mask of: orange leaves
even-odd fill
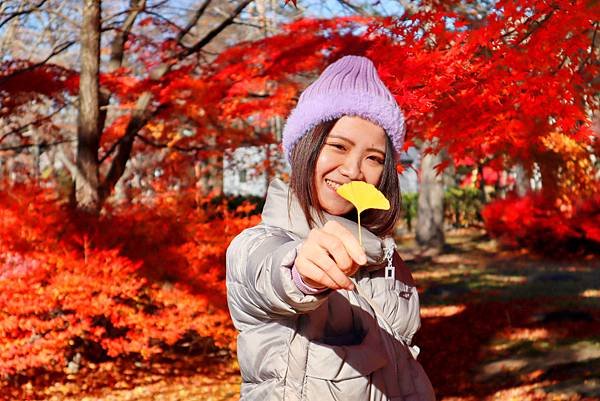
[[[70,215],[55,204],[44,200],[48,193],[34,191],[30,188],[15,188],[10,195],[0,192],[0,330],[0,375],[24,373],[33,368],[62,370],[74,352],[97,357],[117,357],[134,353],[146,358],[176,343],[187,333],[192,332],[212,347],[228,349],[234,345],[235,333],[230,321],[225,302],[224,256],[227,243],[242,229],[257,222],[258,217],[249,215],[251,208],[245,205],[235,212],[230,212],[225,205],[202,210],[184,194],[166,201],[158,197],[154,211],[139,206],[99,220],[78,218]]]
[[[487,230],[492,236],[500,238],[502,242],[510,246],[526,246],[545,253],[552,252],[574,252],[594,249],[599,243],[598,228],[600,224],[600,194],[579,200],[572,209],[567,211],[561,210],[560,205],[555,205],[554,199],[538,193],[519,198],[509,198],[494,201],[486,206],[482,213]]]
[[[484,24],[474,25],[460,15],[454,15],[455,27],[465,23],[469,28],[464,33],[444,29],[440,15],[416,12],[411,18],[417,21],[432,21],[436,46],[420,38],[412,31],[421,27],[408,25],[401,19],[383,28],[404,38],[402,45],[386,44],[385,50],[371,53],[383,72],[382,76],[407,114],[410,134],[422,138],[437,137],[441,145],[455,157],[472,155],[478,158],[499,152],[513,158],[531,159],[539,138],[556,129],[584,143],[589,140],[578,134],[578,120],[589,126],[585,113],[586,107],[593,108],[589,101],[592,89],[584,84],[586,75],[590,77],[598,73],[598,67],[585,59],[593,26],[585,2],[570,3],[562,0],[552,6],[541,1],[536,1],[523,8],[519,2],[501,2],[495,5],[503,13],[489,15]],[[579,68],[571,68],[566,60],[577,60]],[[538,23],[547,17],[547,22]]]
[[[557,132],[551,132],[539,140],[546,149],[546,153],[542,156],[542,164],[554,163],[553,169],[546,174],[553,174],[553,177],[547,177],[549,181],[553,181],[557,192],[552,195],[558,199],[564,209],[570,209],[575,201],[580,199],[589,197],[599,190],[598,186],[595,185],[594,172],[594,168],[592,162],[592,156],[583,144],[575,140],[564,134]]]
[[[436,306],[425,306],[420,309],[421,313],[421,317],[426,318],[433,318],[448,317],[462,313],[466,309],[465,305],[460,304],[458,305]]]

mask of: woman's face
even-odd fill
[[[344,116],[338,120],[328,135],[316,163],[314,181],[320,206],[325,212],[335,215],[344,215],[353,209],[352,204],[337,194],[336,188],[343,184],[353,181],[363,181],[377,186],[382,176],[384,164],[386,147],[386,139],[384,130],[379,126],[361,118],[352,116]]]

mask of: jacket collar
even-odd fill
[[[293,237],[300,240],[306,238],[310,231],[308,224],[296,196],[289,190],[289,186],[280,179],[273,179],[269,186],[265,203],[262,214],[262,220],[264,224],[280,228],[292,234]],[[383,267],[384,259],[384,248],[394,246],[394,241],[392,237],[380,238],[362,226],[362,235],[363,247],[367,256],[367,266],[371,267],[367,270],[374,270]],[[342,217],[324,213],[324,217],[325,221],[321,222],[315,212],[314,214],[317,227],[322,227],[328,220],[334,220],[340,223],[347,228],[353,233],[357,233],[358,229],[358,224],[352,221]],[[288,210],[288,202],[290,202],[290,206]]]

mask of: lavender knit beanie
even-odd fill
[[[347,115],[361,117],[382,127],[390,138],[394,146],[396,159],[402,149],[405,132],[405,123],[403,114],[393,96],[378,75],[374,65],[368,58],[360,56],[345,56],[327,67],[316,81],[307,87],[302,93],[296,106],[288,118],[283,131],[282,140],[286,157],[289,161],[293,147],[306,133],[320,123]]]

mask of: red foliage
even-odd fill
[[[248,208],[233,213],[219,205],[211,215],[184,196],[163,196],[152,210],[140,206],[95,220],[73,216],[56,204],[53,194],[43,191],[32,194],[31,188],[20,188],[0,195],[0,336],[4,339],[0,345],[0,376],[29,372],[33,369],[62,370],[69,359],[77,352],[90,359],[101,359],[131,354],[146,358],[185,339],[193,338],[209,347],[233,349],[235,332],[231,324],[225,301],[224,254],[229,241],[246,226],[256,224],[257,217],[247,216]]]
[[[558,132],[586,146],[590,141],[590,120],[586,110],[595,109],[593,102],[597,87],[592,80],[600,71],[592,46],[597,26],[592,2],[563,0],[549,2],[538,0],[528,2],[500,0],[480,22],[453,10],[455,2],[427,1],[412,14],[386,18],[362,16],[322,19],[300,19],[282,27],[279,34],[255,42],[243,42],[224,50],[211,60],[180,58],[175,40],[178,30],[159,18],[146,18],[130,33],[125,49],[129,59],[136,60],[135,67],[117,69],[101,75],[101,85],[112,94],[111,106],[122,111],[110,119],[101,141],[101,155],[111,148],[123,134],[141,93],[150,92],[156,112],[142,130],[134,151],[156,152],[156,148],[166,147],[195,153],[200,158],[207,152],[221,152],[224,148],[271,143],[275,139],[266,131],[270,117],[287,115],[303,86],[329,63],[346,54],[361,54],[373,58],[379,72],[406,114],[409,139],[431,140],[455,158],[471,157],[475,160],[490,158],[523,162],[536,161],[546,148],[543,139],[549,132]],[[68,88],[60,89],[65,72],[50,70],[54,75],[44,80],[46,65],[24,75],[1,82],[8,88],[23,88],[52,99],[63,97]],[[159,79],[151,79],[151,70],[162,63],[172,65],[170,71]],[[16,113],[11,104],[3,101],[5,115]],[[148,35],[146,26],[166,34]]]
[[[553,252],[569,252],[591,250],[599,250],[600,244],[600,194],[596,194],[588,199],[581,200],[568,210],[563,210],[553,201],[542,193],[534,193],[521,198],[513,197],[494,201],[486,206],[482,212],[487,231],[493,236],[498,238],[505,244],[509,246],[524,246],[544,253]]]
[[[0,63],[0,117],[14,113],[16,109],[31,102],[45,97],[53,98],[59,103],[64,103],[65,94],[72,94],[77,92],[79,83],[78,76],[74,71],[52,64],[47,64],[33,68],[33,63],[26,61],[19,60]]]
[[[452,156],[482,158],[491,154],[501,154],[521,160],[531,160],[541,145],[540,138],[552,131],[559,131],[582,142],[588,142],[590,120],[586,115],[586,107],[595,107],[586,100],[596,89],[587,84],[598,71],[598,66],[589,60],[594,57],[589,52],[592,34],[597,28],[590,17],[591,3],[584,1],[522,2],[505,0],[495,3],[495,9],[503,11],[490,13],[481,24],[469,24],[469,30],[446,30],[447,17],[453,17],[459,25],[468,21],[444,10],[416,14],[410,18],[418,23],[412,25],[401,19],[382,23],[378,31],[385,35],[392,33],[404,39],[399,43],[380,41],[380,45],[370,49],[369,54],[380,64],[380,71],[407,115],[410,134],[423,138],[437,138],[439,146],[447,149]],[[429,33],[423,34],[421,28],[425,21],[431,25]]]

